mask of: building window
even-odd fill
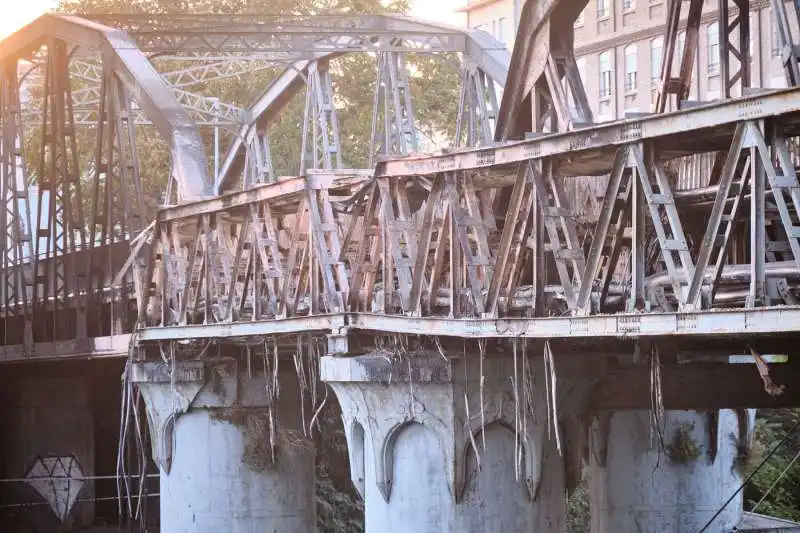
[[[574,23],[574,27],[580,27],[584,25],[585,19],[585,8],[577,15],[576,19]]]
[[[597,0],[597,20],[608,18],[610,14],[609,0]]]
[[[718,74],[720,69],[720,58],[719,35],[719,25],[715,22],[707,26],[707,33],[708,45],[707,49],[708,53],[708,74],[709,76]]]
[[[633,11],[635,8],[635,0],[623,0],[622,4],[623,6],[623,11]]]
[[[625,81],[624,88],[626,93],[636,92],[637,88],[637,49],[636,45],[630,45],[624,48],[625,65],[625,69],[624,73],[625,77]]]
[[[605,51],[599,55],[599,95],[600,99],[610,97],[612,90],[612,76],[611,51]]]
[[[651,85],[657,85],[660,79],[661,66],[663,55],[663,37],[659,37],[651,40],[651,52],[650,56],[651,66]]]
[[[686,36],[685,31],[680,33],[678,37],[677,56],[677,63],[679,67],[682,61],[682,60],[685,43],[685,38]]]

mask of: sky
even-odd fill
[[[58,0],[0,0],[2,7],[2,17],[0,17],[0,38],[4,37],[31,21],[49,9],[56,7]],[[465,0],[412,0],[413,4],[411,15],[416,17],[425,18],[451,24],[458,24],[460,16],[453,13],[456,8],[466,3]]]
[[[56,7],[58,0],[0,0],[0,4],[3,4],[2,11],[2,17],[0,17],[0,37],[4,37],[31,21],[49,9]]]

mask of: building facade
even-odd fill
[[[575,55],[592,109],[597,122],[623,118],[626,112],[649,112],[656,98],[662,54],[664,50],[664,36],[668,0],[591,0],[575,22]],[[750,17],[751,87],[778,88],[786,86],[775,28],[768,0],[752,0]],[[717,2],[709,1],[705,3],[700,30],[698,53],[695,61],[690,99],[704,101],[720,98],[720,82],[719,35]],[[512,49],[522,0],[472,0],[458,10],[466,15],[466,24],[470,27],[485,30]],[[685,31],[680,31],[679,48],[683,45]]]

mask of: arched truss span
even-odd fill
[[[91,21],[76,17],[50,14],[46,14],[0,42],[0,61],[23,57],[52,40],[58,40],[102,54],[105,61],[110,62],[111,68],[170,146],[173,160],[173,174],[179,186],[181,199],[187,201],[196,200],[209,196],[212,192],[211,179],[206,168],[206,156],[197,126],[176,99],[171,89],[126,32]]]
[[[359,52],[385,53],[402,52],[424,53],[453,52],[462,54],[468,83],[493,82],[501,87],[505,85],[510,59],[509,51],[486,32],[427,22],[408,17],[389,15],[365,15],[354,17],[315,17],[308,19],[272,20],[246,25],[221,25],[202,30],[205,17],[180,17],[174,27],[166,28],[149,25],[157,23],[135,16],[110,16],[97,17],[106,22],[130,27],[133,36],[146,52],[161,54],[176,54],[180,52],[229,54],[236,53],[260,53],[274,59],[276,53],[292,62],[253,103],[245,114],[248,119],[231,145],[221,166],[215,185],[216,193],[230,189],[244,168],[248,145],[258,144],[258,133],[313,77],[309,73],[324,69],[318,67],[343,54]],[[473,91],[476,95],[483,99],[483,91]],[[236,20],[229,20],[226,24],[235,24]],[[395,78],[390,72],[386,79]]]

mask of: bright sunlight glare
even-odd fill
[[[0,0],[0,12],[2,12],[2,17],[0,17],[0,38],[3,38],[10,34],[49,10],[57,7],[57,0]]]
[[[7,36],[44,13],[57,7],[58,0],[0,0],[0,11],[2,15],[0,19],[0,39]],[[411,15],[447,23],[460,23],[458,16],[454,14],[454,10],[464,4],[466,0],[438,0],[434,2],[427,0],[412,0]]]

